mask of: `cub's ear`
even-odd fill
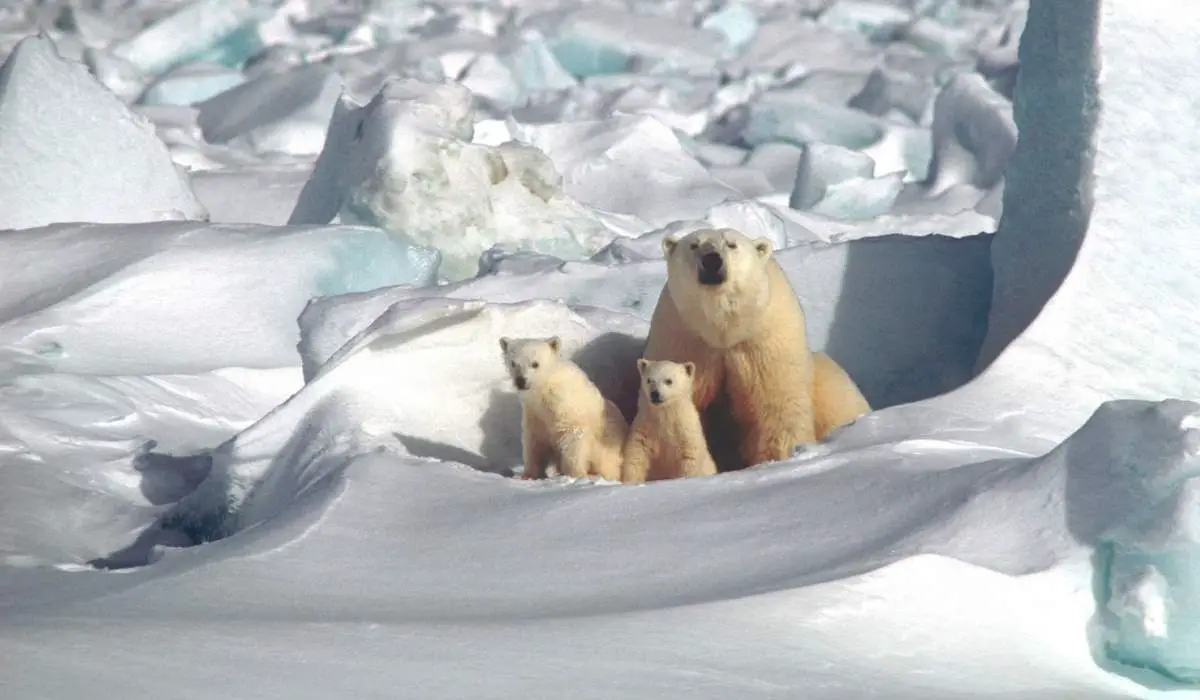
[[[561,351],[561,340],[559,336],[555,335],[547,339],[549,346],[554,353],[557,354]]]
[[[511,339],[507,337],[499,337],[499,346],[501,347],[502,351],[506,353],[508,351]]]
[[[765,259],[771,255],[773,251],[773,246],[771,240],[764,237],[756,239],[752,242],[755,251],[760,257]]]
[[[679,242],[677,238],[673,236],[665,236],[661,241],[661,250],[665,256],[670,256]]]
[[[644,374],[645,371],[649,364],[649,362],[644,358],[637,358],[637,366],[640,374]]]
[[[683,363],[683,368],[686,375],[690,378],[694,376],[695,368],[695,364],[689,361]]]

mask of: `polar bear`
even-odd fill
[[[797,446],[822,438],[835,428],[868,412],[871,408],[851,378],[830,357],[809,351],[803,310],[773,252],[769,238],[751,239],[734,229],[699,229],[681,238],[665,237],[661,246],[667,261],[667,282],[654,310],[644,359],[694,363],[693,399],[704,418],[710,446],[717,455],[715,440],[728,422],[735,433],[736,448],[726,469],[787,459]]]
[[[692,401],[692,381],[696,367],[692,362],[678,363],[666,361],[651,362],[639,357],[637,363],[641,384],[637,413],[625,444],[622,482],[636,483],[652,480],[716,475],[717,468],[708,448],[699,413]]]
[[[554,461],[560,474],[576,478],[591,475],[614,481],[620,481],[623,445],[629,428],[626,419],[614,403],[605,398],[586,374],[573,362],[561,355],[561,339],[555,336],[548,338],[500,338],[499,342],[508,371],[522,402],[522,436],[525,479],[543,478],[548,463]]]

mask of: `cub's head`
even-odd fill
[[[499,341],[505,363],[515,388],[522,393],[533,387],[558,360],[560,356],[561,342],[558,336],[546,338],[515,338],[501,337]]]
[[[638,358],[637,363],[641,379],[642,392],[649,403],[656,406],[678,400],[692,401],[692,390],[695,365],[691,362],[679,363],[668,361],[649,361],[643,358]]]
[[[689,281],[704,287],[718,289],[731,280],[739,281],[752,276],[758,276],[758,272],[771,257],[773,249],[770,240],[766,238],[751,239],[732,228],[698,230],[679,238],[668,236],[662,239],[662,250],[668,262],[668,274],[670,278]]]

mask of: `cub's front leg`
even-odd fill
[[[650,470],[652,455],[650,448],[646,441],[637,431],[630,433],[624,447],[621,471],[621,481],[625,483],[644,483]]]
[[[539,430],[536,422],[525,416],[522,426],[522,442],[524,470],[521,479],[539,479],[544,478],[546,468],[550,460],[553,448],[546,442],[543,432]]]

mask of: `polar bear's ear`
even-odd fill
[[[694,376],[695,368],[695,364],[689,361],[682,364],[685,374],[690,378]]]
[[[645,371],[649,364],[649,362],[644,358],[637,358],[637,366],[640,374],[644,374]]]
[[[547,339],[548,344],[552,351],[556,354],[560,353],[561,347],[561,340],[559,336],[555,335]]]
[[[661,241],[661,249],[665,256],[670,256],[678,243],[678,239],[673,236],[665,236]]]
[[[507,353],[511,340],[507,337],[499,337],[499,345],[503,352]]]
[[[770,256],[773,250],[773,245],[769,238],[762,237],[754,240],[752,243],[757,254],[764,259]]]

